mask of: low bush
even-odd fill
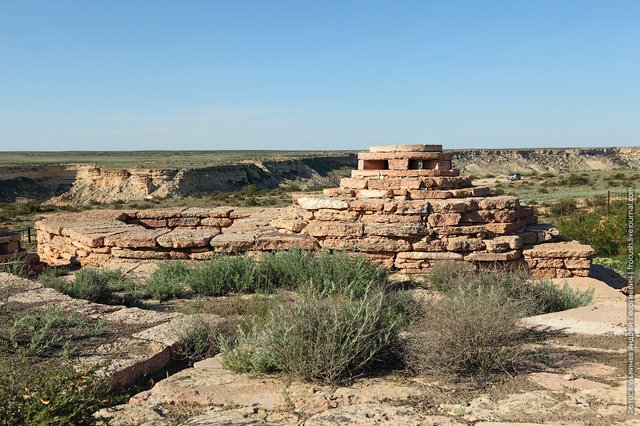
[[[180,358],[192,364],[193,362],[216,355],[219,351],[221,337],[225,335],[225,328],[220,324],[207,321],[198,316],[194,316],[185,327],[174,331],[174,333],[177,339],[176,352]]]
[[[461,261],[443,261],[434,264],[428,275],[429,282],[432,288],[441,291],[447,291],[451,289],[467,283],[476,276],[476,270],[472,263]]]
[[[248,256],[230,256],[222,255],[205,262],[198,266],[191,269],[186,279],[186,283],[197,293],[209,296],[219,296],[228,294],[232,292],[249,293],[254,292],[259,290],[260,280],[256,279],[256,271],[255,261]]]
[[[356,296],[364,294],[372,285],[386,286],[388,282],[387,270],[375,267],[367,258],[344,253],[332,253],[321,251],[314,253],[303,250],[292,250],[266,254],[259,261],[247,256],[219,256],[190,270],[185,282],[197,293],[212,296],[217,296],[233,293],[269,292],[279,289],[297,290],[305,293],[324,294],[335,293],[352,294]]]
[[[27,358],[19,359],[0,359],[0,423],[8,425],[90,425],[95,424],[92,414],[99,409],[126,401],[117,393],[113,392],[110,378],[101,376],[96,373],[97,368],[78,372],[70,362],[50,361],[35,365]]]
[[[171,262],[161,263],[158,267],[149,277],[145,283],[144,290],[147,296],[163,301],[184,296],[186,289],[185,283],[189,270],[183,262]]]
[[[67,280],[60,278],[48,278],[43,284],[72,297],[86,300],[97,303],[110,304],[122,304],[128,306],[135,306],[140,304],[141,291],[136,287],[135,282],[125,275],[123,271],[119,269],[112,270],[87,268],[81,270],[76,273],[73,280]]]
[[[254,327],[248,331],[240,332],[236,346],[231,346],[227,341],[222,344],[223,361],[226,367],[236,371],[250,372],[283,371],[301,380],[315,380],[328,383],[337,383],[364,373],[378,363],[386,361],[391,358],[399,327],[402,321],[401,315],[383,291],[373,290],[356,299],[342,294],[318,295],[308,295],[274,311],[262,328]]]
[[[453,375],[483,379],[491,372],[507,368],[517,353],[525,335],[515,324],[523,309],[521,305],[506,296],[504,290],[496,288],[484,289],[476,288],[474,292],[461,287],[448,297],[431,302],[425,307],[422,318],[416,325],[415,331],[406,342],[407,365],[417,372],[429,372],[447,376]]]

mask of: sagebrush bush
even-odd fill
[[[50,278],[43,282],[45,286],[53,288],[60,292],[75,298],[87,300],[93,302],[105,304],[121,304],[129,306],[139,304],[139,299],[141,294],[133,280],[126,276],[122,270],[118,269],[102,269],[86,268],[77,272],[72,280],[67,280],[60,278]]]
[[[187,276],[186,281],[193,291],[197,293],[209,296],[219,296],[228,294],[233,292],[246,293],[250,293],[259,290],[259,280],[256,280],[256,267],[255,262],[250,256],[230,256],[222,255],[202,263],[202,264],[192,268]]]
[[[209,357],[216,355],[219,351],[220,347],[219,343],[222,337],[228,335],[229,333],[223,324],[205,320],[198,316],[194,316],[185,327],[174,331],[177,342],[175,350],[179,357],[190,363]]]
[[[4,359],[0,360],[0,423],[10,425],[90,425],[95,424],[92,414],[101,408],[123,402],[125,398],[111,389],[111,378],[96,374],[97,368],[84,371],[77,371],[71,362],[55,360],[48,361],[35,365],[28,358]]]
[[[470,267],[465,267],[456,262],[449,264],[442,263],[438,268],[433,268],[436,272],[432,285],[437,289],[449,295],[462,291],[474,293],[480,291],[501,291],[505,298],[518,305],[522,311],[520,317],[560,311],[584,306],[590,302],[593,292],[592,290],[582,291],[569,288],[565,282],[560,288],[550,280],[532,280],[527,271],[509,270],[502,268],[492,268],[487,270],[475,271]]]
[[[467,283],[476,276],[476,269],[471,263],[462,261],[442,261],[434,264],[428,274],[429,283],[434,289],[445,292]]]
[[[273,312],[262,328],[256,327],[240,332],[237,343],[233,346],[226,342],[222,344],[223,361],[226,367],[235,371],[250,372],[263,372],[276,369],[287,373],[298,379],[335,383],[363,374],[377,364],[391,359],[399,328],[405,319],[384,291],[372,290],[356,298],[342,294],[314,295],[310,294],[287,305],[282,305]]]
[[[431,302],[425,307],[422,318],[416,324],[415,330],[405,343],[407,366],[418,372],[430,372],[448,376],[453,375],[483,379],[493,371],[507,368],[518,351],[524,336],[522,331],[515,325],[523,310],[521,304],[508,297],[502,289],[494,288],[483,289],[477,288],[472,290],[460,287],[448,297]]]
[[[363,256],[356,256],[345,253],[330,253],[325,251],[313,252],[295,249],[288,251],[265,254],[259,261],[247,256],[219,256],[189,270],[186,281],[196,293],[213,296],[235,293],[269,292],[279,289],[285,289],[322,294],[335,293],[362,295],[373,285],[385,286],[388,282],[387,272],[382,268],[377,268]]]
[[[164,301],[184,296],[186,289],[185,282],[190,271],[183,262],[176,261],[172,262],[161,263],[158,267],[149,277],[145,283],[144,290],[147,295],[160,301]]]

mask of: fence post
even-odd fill
[[[28,239],[28,243],[31,243],[32,242],[31,233],[31,227],[27,227]]]
[[[611,193],[610,189],[609,191],[608,189],[607,202],[607,215],[611,214],[610,213],[611,194]]]

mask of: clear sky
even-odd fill
[[[103,0],[0,0],[0,150],[269,149],[361,149],[374,144],[409,143],[442,143],[447,148],[640,146],[640,1],[604,0],[443,0],[439,1],[215,0]]]

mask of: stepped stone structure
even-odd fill
[[[358,167],[349,178],[342,179],[339,188],[326,189],[321,196],[299,195],[293,197],[293,205],[286,208],[180,208],[128,211],[95,211],[54,216],[36,223],[38,234],[38,250],[42,259],[51,264],[72,263],[98,266],[116,259],[151,260],[175,259],[203,260],[220,253],[258,253],[292,248],[342,250],[364,254],[378,263],[408,273],[426,273],[434,263],[443,260],[462,260],[481,265],[497,263],[530,269],[534,276],[555,277],[587,276],[594,253],[591,247],[563,239],[551,225],[538,224],[532,207],[521,204],[514,196],[492,196],[488,187],[478,187],[452,167],[451,156],[438,145],[392,145],[374,147],[358,155]]]

